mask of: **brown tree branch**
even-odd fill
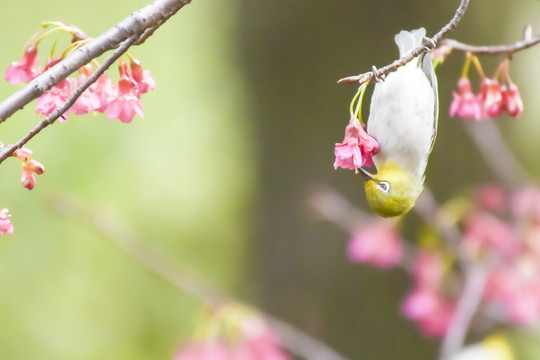
[[[440,360],[450,360],[462,347],[471,322],[480,305],[487,280],[487,271],[483,263],[479,262],[468,264],[467,268],[464,272],[465,283],[457,303],[456,309],[453,315],[446,333],[443,340],[441,350]]]
[[[430,39],[429,39],[406,55],[390,64],[378,69],[374,68],[372,71],[358,75],[346,77],[338,80],[338,83],[357,83],[362,84],[368,82],[372,82],[381,77],[405,65],[425,52],[433,50],[441,40],[447,36],[452,31],[453,31],[463,16],[469,3],[469,0],[462,0],[452,19],[438,32]]]
[[[517,52],[524,50],[540,43],[540,35],[529,39],[525,39],[514,43],[505,45],[485,46],[476,46],[467,44],[451,39],[447,39],[443,40],[441,46],[445,46],[458,51],[469,52],[478,55],[493,55],[502,54],[510,56]]]
[[[196,298],[210,307],[219,306],[226,302],[230,302],[250,308],[254,307],[229,295],[217,287],[189,266],[179,264],[157,248],[147,245],[150,241],[145,241],[136,234],[125,229],[118,223],[113,221],[110,216],[106,216],[102,212],[90,213],[79,207],[73,202],[65,198],[58,198],[51,203],[54,210],[67,217],[74,220],[98,233],[113,243],[133,260],[140,265],[171,284],[176,288]],[[260,311],[258,313],[276,333],[280,344],[302,358],[308,360],[348,360],[327,345],[280,319],[264,312]]]

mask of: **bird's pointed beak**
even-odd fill
[[[360,170],[361,174],[362,174],[366,181],[373,181],[374,179],[372,175],[364,169],[362,168],[357,169]]]

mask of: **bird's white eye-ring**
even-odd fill
[[[390,186],[388,182],[384,181],[381,181],[377,183],[376,187],[380,190],[385,193],[388,193],[390,189]]]

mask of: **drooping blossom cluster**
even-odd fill
[[[361,167],[366,166],[373,166],[373,162],[372,158],[379,150],[379,145],[377,141],[365,131],[365,126],[354,116],[352,116],[345,130],[345,135],[342,143],[336,143],[334,151],[335,157],[334,168],[336,169],[340,167],[345,169],[356,170]]]
[[[472,57],[467,60],[462,76],[457,83],[458,91],[453,93],[453,100],[451,103],[449,112],[451,117],[457,116],[464,119],[484,120],[501,116],[505,112],[512,116],[517,117],[523,112],[523,104],[518,87],[512,81],[509,75],[509,60],[507,59],[500,64],[493,78],[486,77],[483,72],[476,57]],[[471,83],[467,75],[468,69],[468,62],[474,61],[479,73],[480,79],[480,88],[479,93],[473,93]]]
[[[131,122],[136,114],[143,117],[143,109],[140,97],[147,92],[155,89],[155,82],[149,70],[144,70],[137,59],[128,54],[129,66],[121,58],[118,63],[119,79],[117,83],[105,72],[79,96],[72,106],[59,117],[60,121],[66,121],[70,114],[80,115],[95,112],[106,113],[108,119],[118,119],[125,123]],[[44,23],[43,28],[53,25],[54,29],[48,31],[36,40],[29,42],[21,59],[10,64],[5,71],[5,80],[11,84],[28,83],[62,61],[69,53],[83,45],[88,41],[75,39],[76,29],[71,26],[56,22],[54,23]],[[77,88],[87,81],[94,71],[93,65],[88,64],[78,69],[77,77],[69,77],[62,80],[52,88],[41,95],[36,102],[36,114],[48,116],[61,107]],[[74,40],[60,56],[55,57],[53,54],[56,43],[55,41],[50,55],[42,69],[38,55],[38,48],[42,40],[54,31],[59,30],[72,35]],[[35,160],[30,159],[32,152],[25,148],[20,148],[13,153],[14,157],[23,163],[21,182],[25,188],[32,190],[35,185],[35,175],[41,175],[45,170],[44,166]],[[7,233],[13,233],[13,228],[6,208],[0,212],[0,234]],[[96,61],[92,64],[99,66]]]
[[[59,120],[65,122],[70,114],[82,115],[91,112],[101,112],[107,114],[108,119],[118,119],[125,123],[131,122],[136,114],[143,117],[143,109],[141,101],[141,95],[155,88],[155,83],[149,70],[143,70],[139,61],[130,56],[130,66],[121,60],[118,65],[119,77],[117,84],[105,73],[80,96],[72,107],[67,110]],[[76,88],[86,81],[93,72],[93,66],[89,64],[80,68],[77,77],[68,77],[60,82],[37,99],[36,110],[37,114],[48,116],[61,106]],[[11,64],[7,69],[5,75],[6,80],[13,84],[30,81],[60,62],[66,54],[53,58],[49,58],[43,70],[41,69],[37,55],[40,39],[26,48],[23,58]],[[69,27],[61,25],[69,31]]]
[[[35,185],[35,175],[40,175],[45,172],[45,168],[42,164],[35,160],[31,159],[32,151],[24,147],[16,150],[13,154],[15,158],[22,162],[22,169],[21,184],[29,190],[33,189]]]
[[[289,356],[279,347],[276,337],[271,329],[262,318],[250,312],[246,313],[244,308],[240,309],[236,306],[226,306],[217,312],[211,320],[213,326],[211,334],[200,336],[181,345],[172,360],[290,360]]]
[[[416,252],[411,249],[404,254],[402,241],[395,224],[374,217],[362,228],[352,234],[347,247],[347,252],[351,261],[364,263],[383,268],[387,268],[402,264],[411,271],[412,287],[402,302],[401,309],[405,317],[415,322],[424,335],[434,337],[444,337],[455,311],[458,298],[463,290],[466,273],[460,264],[480,262],[485,268],[487,278],[478,313],[487,316],[488,320],[519,326],[540,325],[540,186],[527,186],[510,194],[498,185],[490,184],[477,188],[467,201],[460,201],[462,208],[457,212],[456,220],[462,232],[458,250],[448,248],[443,240],[431,241],[424,245],[422,241]]]

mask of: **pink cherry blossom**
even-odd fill
[[[41,114],[47,116],[63,105],[71,93],[72,85],[68,79],[64,79],[59,83],[39,97],[37,100],[36,108],[35,110],[37,114]],[[60,119],[60,121],[66,121],[69,114],[69,109]]]
[[[503,98],[503,104],[506,111],[512,116],[516,117],[520,115],[523,111],[523,104],[518,87],[514,83],[510,82],[507,88],[505,87],[502,92]]]
[[[394,224],[383,219],[376,219],[352,235],[347,246],[347,253],[351,261],[356,262],[362,262],[383,268],[390,268],[395,266],[400,263],[403,255],[403,241],[396,229]]]
[[[458,82],[458,93],[453,92],[453,100],[450,106],[450,116],[453,117],[456,115],[464,119],[474,119],[479,120],[481,117],[481,107],[477,97],[472,91],[470,80],[467,78],[461,78]]]
[[[98,83],[98,81],[83,92],[70,109],[70,113],[80,115],[85,114],[89,112],[97,110],[100,106],[101,102],[99,97],[95,90]],[[85,82],[92,73],[92,65],[87,65],[79,68],[79,77],[72,80],[72,85],[73,89],[75,89]]]
[[[95,86],[93,91],[97,96],[99,100],[99,106],[94,110],[100,112],[105,112],[110,103],[118,96],[118,88],[106,74],[102,74],[98,79],[92,86]]]
[[[478,97],[478,101],[480,105],[480,119],[486,119],[500,116],[504,108],[503,103],[503,98],[500,87],[499,82],[495,79],[490,79],[485,77],[481,80],[480,91]]]
[[[6,70],[5,75],[6,81],[12,84],[16,84],[22,82],[28,82],[35,78],[41,71],[38,65],[39,61],[37,57],[37,46],[33,44],[27,47],[24,55],[22,59],[9,65]]]
[[[9,209],[5,208],[1,210],[0,211],[0,235],[3,234],[8,233],[13,236],[14,231],[14,227],[10,219],[10,215],[8,214],[8,210]]]
[[[118,119],[125,123],[130,123],[135,115],[136,113],[143,118],[143,108],[140,100],[135,93],[136,89],[134,86],[133,80],[126,76],[122,76],[119,81],[119,86],[118,95],[114,100],[110,102],[107,108],[107,116],[109,120]]]
[[[130,65],[132,76],[138,86],[137,91],[138,96],[147,92],[155,89],[155,81],[151,75],[150,70],[143,70],[141,66],[139,61],[135,59],[131,59]]]
[[[376,154],[379,150],[379,144],[374,138],[365,132],[364,128],[358,119],[354,117],[350,119],[350,121],[345,130],[345,136],[342,143],[336,143],[334,152],[336,157],[334,164],[335,170],[339,167],[346,169],[357,169],[364,166],[373,166],[372,156]]]

